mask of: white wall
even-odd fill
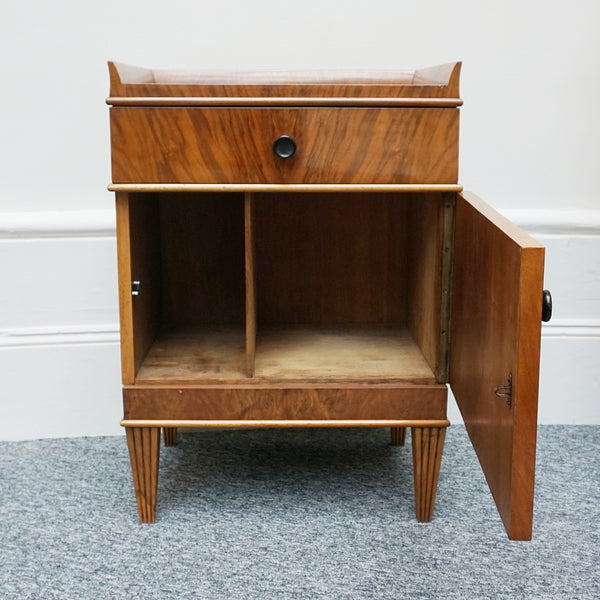
[[[329,0],[294,2],[269,1],[169,2],[110,0],[92,3],[70,0],[14,2],[3,5],[0,41],[3,60],[0,163],[0,439],[117,433],[120,411],[113,199],[104,187],[110,181],[106,61],[110,59],[151,67],[250,68],[414,68],[462,59],[461,182],[498,208],[510,214],[548,246],[546,282],[555,295],[555,320],[544,329],[540,416],[543,422],[600,422],[598,360],[600,345],[600,113],[596,106],[600,91],[600,2],[580,0],[574,2],[510,0],[501,3],[482,0],[432,1],[372,0],[362,5]]]

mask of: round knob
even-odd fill
[[[287,159],[294,155],[296,148],[296,144],[294,140],[290,137],[286,135],[282,135],[274,142],[273,149],[275,154],[279,157],[283,159]]]
[[[542,321],[546,322],[550,321],[552,314],[552,298],[551,294],[549,290],[543,290],[542,311]]]

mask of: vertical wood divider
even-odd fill
[[[253,212],[254,194],[246,191],[244,199],[244,220],[245,242],[245,277],[246,295],[245,304],[246,308],[245,313],[246,347],[246,377],[254,377],[255,352],[256,344],[256,300],[255,277],[255,247],[253,221]]]

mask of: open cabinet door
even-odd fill
[[[464,193],[457,196],[451,325],[452,331],[450,366],[450,384],[510,540],[526,540],[531,538],[532,528],[541,324],[544,247],[472,194]]]

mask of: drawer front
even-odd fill
[[[458,160],[458,108],[250,108],[112,107],[111,112],[112,167],[113,183],[294,184],[453,184],[457,182]],[[295,141],[295,153],[283,159],[274,152],[274,143],[281,136],[289,136]]]

